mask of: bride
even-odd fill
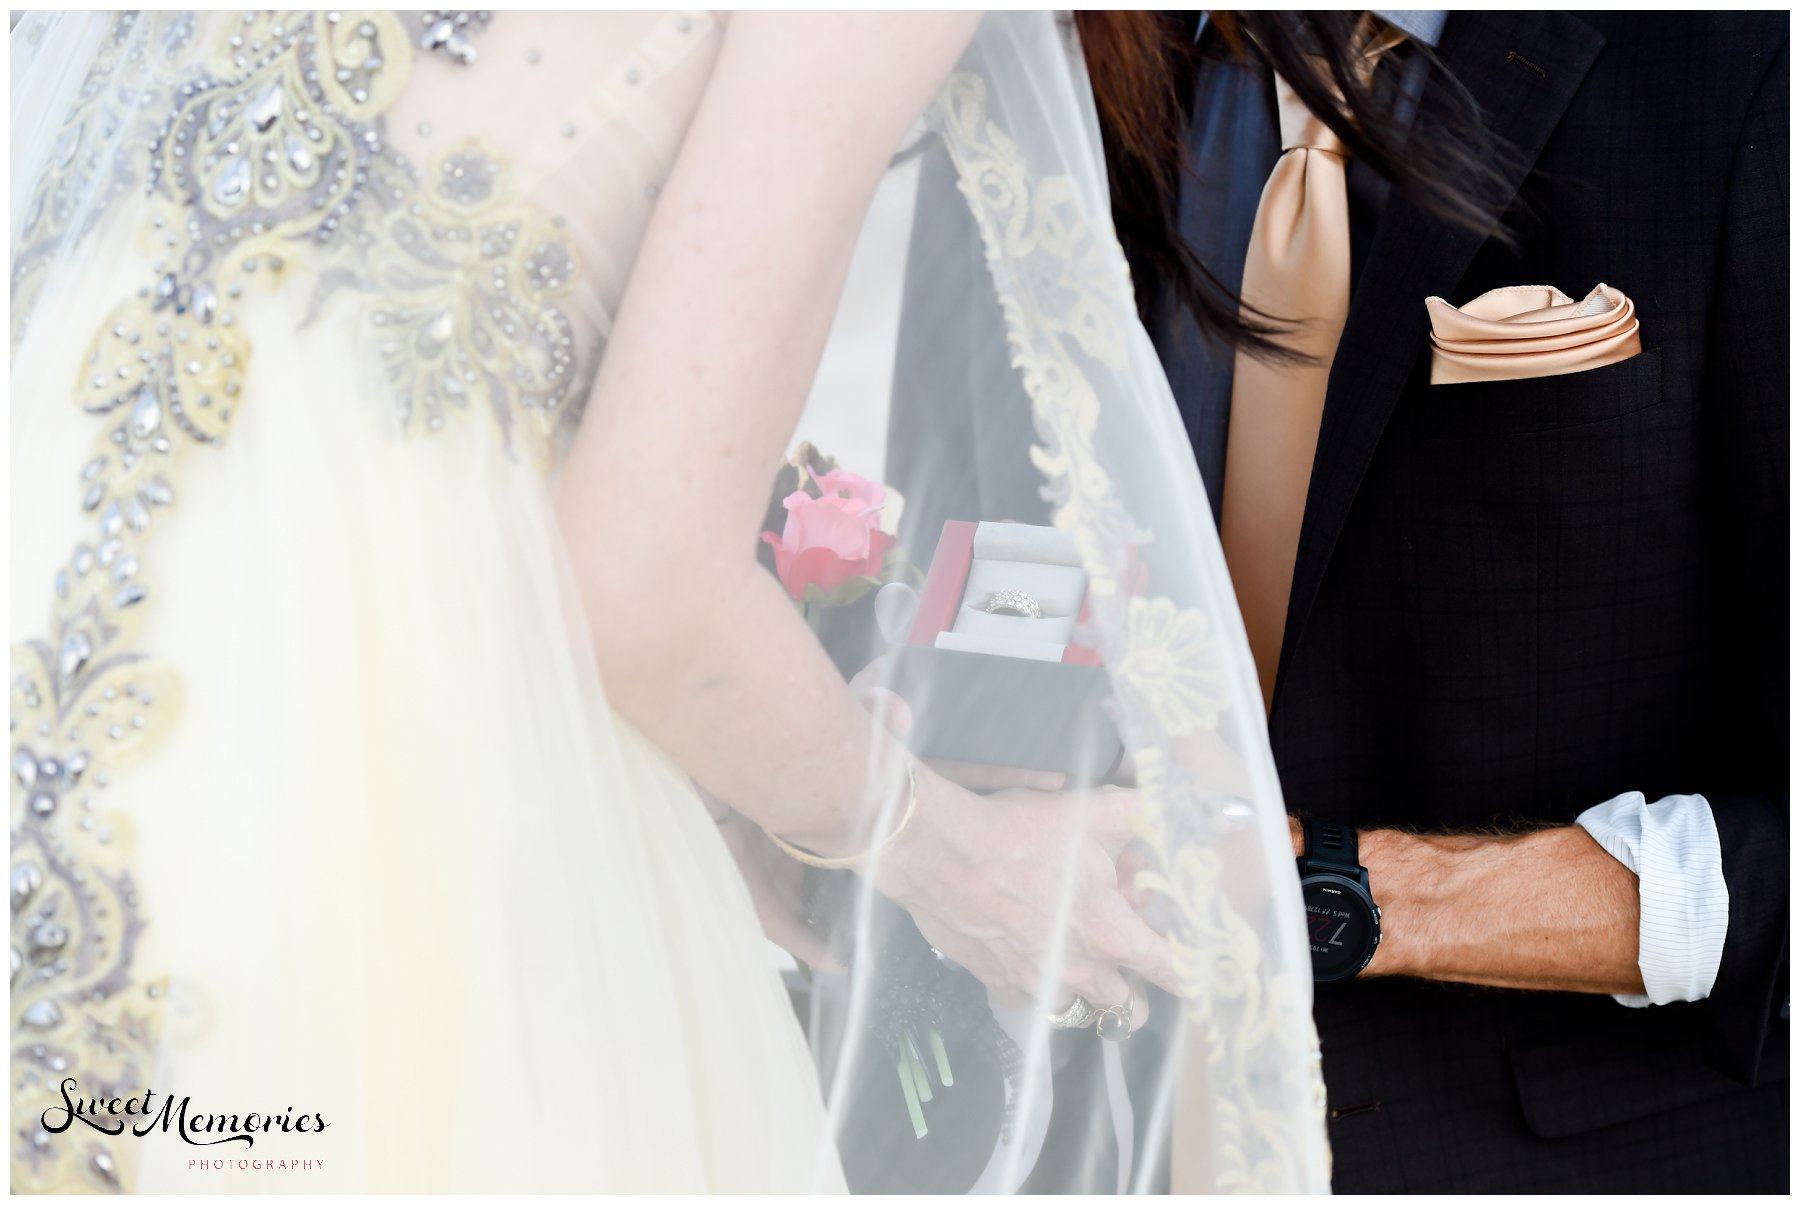
[[[438,12],[30,14],[12,32],[13,1187],[17,1190],[838,1191],[873,1161],[906,1184],[927,1141],[960,1153],[982,1187],[1018,1188],[1055,1134],[1142,1189],[1172,1155],[1176,1188],[1318,1190],[1326,1184],[1301,913],[1253,675],[1201,490],[1112,235],[1093,101],[1072,32],[1051,15]],[[932,594],[952,556],[936,518],[976,521],[974,557],[1033,581],[1076,583],[1060,615],[1029,598],[1010,613]],[[913,356],[961,357],[992,411],[953,416],[885,387]],[[1077,728],[1036,731],[1064,755],[1054,768],[1018,764],[1019,733],[1076,679],[1103,687]],[[979,495],[1027,502],[989,509],[953,474],[892,470],[889,446],[946,449],[985,439]],[[804,1033],[755,913],[807,956]],[[907,249],[949,285],[923,315],[898,280]],[[927,319],[939,329],[1004,332],[924,347],[896,333]],[[1104,1080],[1068,1091],[1069,1053],[1100,1049]],[[946,601],[955,622],[931,642],[926,610]],[[979,724],[944,719],[977,696]]]

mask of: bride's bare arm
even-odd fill
[[[833,318],[864,213],[893,151],[965,46],[975,21],[971,14],[741,14],[733,17],[715,69],[641,247],[584,423],[566,465],[558,506],[611,700],[706,786],[772,830],[821,851],[852,848],[863,836],[858,806],[869,763],[870,723],[777,583],[753,557],[773,475],[785,457]]]
[[[851,694],[775,579],[756,563],[754,553],[774,468],[784,459],[824,346],[863,217],[892,153],[967,45],[978,14],[742,14],[732,20],[713,75],[641,247],[583,426],[565,468],[558,506],[610,700],[700,782],[771,831],[824,853],[854,853],[880,837],[862,804],[883,735]],[[920,768],[919,815],[882,870],[883,888],[915,908],[992,843],[995,864],[1043,843],[1041,866],[1066,862],[1067,833],[1047,833],[1001,799],[981,801]],[[1073,908],[1084,936],[1067,954],[1072,972],[1091,954],[1097,966],[1137,966],[1163,980],[1162,947],[1121,903],[1076,900]],[[972,968],[993,986],[1029,985],[1030,938],[1019,933],[1015,946]],[[1070,986],[1116,1000],[1121,986],[1102,971],[1070,974]],[[1007,899],[1014,930],[1049,924],[1030,905]],[[991,933],[999,904],[967,899],[960,905]],[[1111,865],[1086,869],[1112,884]],[[1080,800],[1070,805],[1073,823],[1086,812]],[[1110,797],[1097,806],[1123,812]]]

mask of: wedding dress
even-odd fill
[[[643,231],[726,33],[713,14],[431,12],[28,14],[12,32],[12,1185],[15,1190],[790,1191],[841,1189],[861,1083],[850,1071],[894,982],[849,949],[844,1014],[803,1036],[735,865],[685,774],[608,707],[551,509],[549,487],[593,380]],[[991,16],[917,131],[955,175],[935,190],[903,151],[872,217],[806,420],[798,433],[873,480],[885,475],[894,421],[930,433],[931,407],[883,389],[926,349],[907,346],[903,264],[914,235],[950,213],[968,229],[956,261],[981,277],[966,304],[999,314],[1006,329],[968,367],[996,400],[1018,396],[1018,465],[1043,515],[961,511],[948,477],[889,481],[917,514],[1042,523],[1072,548],[1088,594],[1066,644],[1091,646],[1113,685],[1108,707],[1141,789],[1145,878],[1188,984],[1177,1041],[1145,1087],[1091,1105],[1137,1113],[1177,1162],[1177,1188],[1321,1189],[1325,1163],[1301,916],[1256,691],[1210,520],[1111,233],[1092,103],[1066,28],[1046,13]],[[1015,1188],[1040,1149],[1053,1088],[1046,1026],[990,1023],[972,990],[1004,1084],[973,1152]],[[67,1114],[76,1100],[145,1098],[211,1124],[109,1134]],[[1120,1186],[1143,1187],[1158,1150],[1121,1157]],[[912,535],[921,580],[937,532]],[[859,889],[838,916],[872,906]]]

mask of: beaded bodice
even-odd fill
[[[132,1186],[132,1145],[81,1127],[56,1137],[30,1122],[65,1075],[124,1095],[143,1088],[156,1048],[166,994],[159,970],[137,957],[149,909],[132,878],[130,779],[117,771],[150,751],[178,718],[180,675],[141,646],[156,529],[173,522],[187,458],[217,454],[256,406],[300,400],[258,377],[256,344],[330,329],[329,345],[369,363],[371,438],[493,429],[507,457],[541,469],[552,465],[590,386],[638,242],[716,55],[720,26],[706,13],[283,12],[123,15],[93,25],[99,43],[73,91],[15,234],[12,282],[14,352],[30,341],[40,309],[89,267],[133,281],[96,326],[81,362],[68,364],[70,399],[93,425],[91,452],[70,469],[68,507],[78,509],[83,531],[53,575],[49,630],[12,650],[13,1189],[111,1191]],[[43,22],[14,36],[50,36]]]

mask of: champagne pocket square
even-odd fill
[[[1426,300],[1432,328],[1431,384],[1450,384],[1509,380],[1577,373],[1602,367],[1634,357],[1641,351],[1639,325],[1632,300],[1616,288],[1600,283],[1579,303],[1551,285],[1513,286],[1492,290],[1457,308],[1435,295]]]

